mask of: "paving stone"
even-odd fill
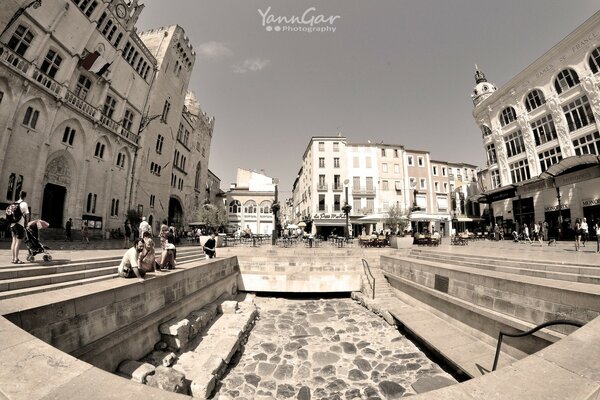
[[[353,360],[353,364],[357,366],[358,368],[359,369],[364,372],[367,372],[372,370],[372,367],[370,362],[362,358],[357,358]]]
[[[324,366],[319,372],[320,375],[324,377],[335,376],[336,374],[336,367],[333,365],[326,365],[328,366]]]
[[[273,377],[279,380],[284,380],[284,381],[293,377],[293,373],[294,367],[293,365],[278,365],[273,374]]]
[[[349,354],[356,354],[357,350],[356,346],[354,344],[347,342],[341,342],[340,344],[342,347],[344,351],[344,353]]]
[[[315,352],[313,355],[313,361],[318,364],[324,366],[324,365],[336,363],[340,358],[338,355],[330,352]]]
[[[386,399],[392,400],[397,399],[402,397],[406,390],[405,388],[398,384],[394,382],[390,381],[382,381],[378,385],[382,393]]]
[[[277,364],[271,363],[260,362],[258,365],[256,372],[262,377],[267,377],[271,375],[277,366]]]
[[[296,390],[293,385],[285,384],[281,384],[277,386],[277,392],[276,394],[278,399],[281,398],[291,398],[295,396],[296,394]]]
[[[417,394],[424,393],[429,391],[438,389],[455,384],[456,382],[446,377],[437,375],[439,376],[429,376],[421,378],[417,381],[411,385]]]
[[[267,353],[275,353],[277,349],[278,346],[276,344],[267,342],[269,343],[262,343],[261,346],[263,350]]]
[[[309,387],[308,386],[304,386],[302,387],[301,387],[298,393],[297,398],[299,400],[311,400],[311,392]]]
[[[296,354],[300,360],[306,360],[308,356],[308,351],[305,349],[299,349]]]
[[[357,369],[353,369],[349,371],[348,375],[348,379],[352,380],[353,381],[365,380],[368,379],[368,376],[363,372]]]
[[[250,385],[257,387],[262,378],[261,377],[261,376],[254,374],[246,374],[244,377],[246,382]]]

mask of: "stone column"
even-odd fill
[[[555,95],[547,98],[547,103],[552,115],[557,133],[558,140],[563,158],[575,155],[573,145],[570,136],[567,122],[559,102],[559,97]]]
[[[507,185],[511,183],[509,172],[506,149],[501,130],[497,128],[493,130],[492,135],[496,150],[497,160],[498,165],[500,174],[501,186]]]
[[[81,218],[83,211],[83,200],[85,197],[85,192],[87,180],[87,176],[89,168],[90,159],[86,158],[83,163],[80,170],[77,178],[78,180],[78,186],[76,190],[76,194],[73,198],[76,204],[71,204],[69,209],[75,210],[73,217],[74,222],[74,227],[81,226]]]
[[[530,173],[532,177],[538,176],[541,172],[540,170],[539,161],[535,147],[535,142],[533,132],[530,125],[529,117],[522,113],[519,117],[517,122],[522,134],[525,146],[526,154],[529,166]]]
[[[581,79],[581,85],[586,94],[588,98],[593,112],[597,127],[600,125],[600,96],[599,92],[597,79],[592,75],[588,75]]]

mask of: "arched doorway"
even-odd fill
[[[168,221],[169,225],[173,225],[179,227],[183,226],[183,209],[180,202],[177,198],[171,197],[169,201],[169,210]]]
[[[44,188],[42,208],[42,214],[41,212],[42,219],[49,223],[51,228],[57,228],[62,227],[64,203],[66,196],[67,189],[63,186],[56,185],[49,182]]]

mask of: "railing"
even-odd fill
[[[335,192],[339,192],[343,191],[343,186],[341,185],[334,185],[333,187],[333,191]]]
[[[102,125],[106,127],[115,133],[117,133],[119,129],[119,125],[118,123],[107,116],[103,114],[100,117],[100,121]]]
[[[328,189],[328,184],[318,184],[317,187],[317,191],[327,191]]]
[[[367,281],[371,287],[372,291],[372,298],[375,299],[375,279],[371,272],[368,262],[364,259],[362,259],[363,269],[367,278]],[[371,282],[369,279],[369,275],[373,281],[371,285]]]
[[[374,196],[375,196],[376,192],[375,188],[369,187],[353,187],[352,191],[353,195]]]
[[[33,75],[34,80],[41,84],[43,86],[50,90],[54,95],[58,96],[62,86],[57,82],[37,68],[34,68]]]
[[[119,134],[129,140],[137,144],[139,143],[140,136],[130,131],[123,127],[121,127],[121,130]]]
[[[500,331],[498,338],[498,342],[493,364],[492,371],[495,371],[497,366],[503,339],[503,336],[514,337],[522,337],[530,335],[546,327],[556,325],[569,325],[579,327],[586,325],[582,322],[574,320],[554,320],[543,323],[528,331],[520,333],[513,334]]]
[[[85,114],[94,119],[96,114],[97,109],[70,91],[66,91],[65,98],[67,102]]]
[[[13,52],[9,49],[3,46],[0,49],[0,60],[10,67],[16,69],[22,73],[26,75],[30,67],[31,63],[27,61]]]

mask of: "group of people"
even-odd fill
[[[547,226],[545,222],[544,223],[540,222],[531,222],[531,229],[528,224],[523,224],[522,235],[522,240],[532,243],[537,242],[541,245],[543,245],[543,242],[546,238]],[[513,235],[513,241],[519,242],[519,236],[517,232],[513,230],[512,237]],[[498,227],[497,223],[495,227]]]
[[[575,251],[579,251],[580,247],[584,247],[589,238],[589,226],[585,217],[581,220],[578,218],[576,219],[574,227],[575,235]],[[596,253],[600,253],[600,219],[594,224],[593,229],[596,235],[597,243],[597,248]]]
[[[161,250],[160,257],[156,257],[155,245],[151,227],[144,216],[138,230],[139,236],[133,239],[133,230],[130,221],[126,221],[125,226],[125,246],[132,240],[132,247],[126,251],[118,268],[118,272],[120,276],[127,278],[137,277],[142,282],[147,272],[160,271],[164,269],[173,269],[176,265],[176,254],[174,229],[169,227],[165,224],[161,224],[159,235]]]

